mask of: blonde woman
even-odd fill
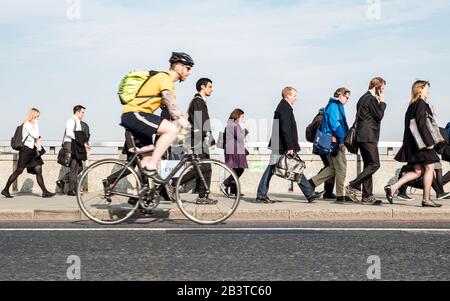
[[[422,204],[423,207],[441,207],[442,205],[436,203],[430,198],[435,165],[440,159],[435,149],[435,142],[426,124],[427,115],[433,115],[432,109],[428,102],[430,95],[430,82],[419,80],[414,83],[412,89],[412,99],[405,116],[405,125],[403,145],[395,159],[400,162],[406,162],[414,166],[414,170],[406,174],[397,182],[393,185],[385,186],[386,196],[388,200],[392,205],[394,194],[401,186],[422,176],[424,177],[423,201]],[[419,149],[413,134],[410,129],[410,124],[412,119],[416,120],[419,133],[426,146],[426,149]]]
[[[24,121],[23,126],[22,136],[24,140],[24,147],[20,150],[17,168],[9,178],[7,183],[1,194],[7,198],[12,198],[9,192],[10,187],[17,179],[21,175],[26,168],[28,173],[36,175],[38,185],[39,185],[43,192],[42,197],[46,198],[53,197],[55,194],[48,191],[45,186],[42,173],[42,166],[44,163],[41,157],[42,151],[42,147],[40,138],[38,120],[39,122],[40,113],[38,109],[32,107],[29,111]]]

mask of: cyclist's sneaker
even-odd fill
[[[196,204],[201,205],[216,205],[218,202],[218,200],[213,199],[209,199],[211,198],[204,196],[206,197],[198,197],[196,201]]]
[[[176,202],[176,196],[175,189],[170,183],[165,185],[165,189],[168,196],[172,202]]]
[[[138,199],[134,198],[129,198],[128,203],[129,204],[132,206],[135,206],[138,201]]]
[[[153,180],[157,183],[160,184],[164,184],[164,179],[162,179],[159,175],[157,170],[155,169],[150,170],[144,167],[142,170],[143,174],[148,178]]]

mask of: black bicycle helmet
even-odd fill
[[[171,64],[180,63],[184,65],[192,67],[194,66],[194,62],[192,58],[187,54],[185,53],[173,52],[171,57],[169,61]]]

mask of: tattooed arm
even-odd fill
[[[162,100],[163,98],[164,103],[168,109],[171,117],[178,125],[184,128],[188,128],[190,125],[188,121],[184,118],[183,118],[182,114],[179,110],[175,104],[174,99],[175,101],[174,97],[170,91],[166,90],[165,90],[161,92]]]

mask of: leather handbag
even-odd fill
[[[59,152],[58,155],[57,160],[58,164],[62,165],[63,166],[68,167],[70,166],[72,154],[71,151],[64,147],[62,147]]]
[[[300,158],[298,154],[293,155],[285,155],[281,156],[276,165],[273,174],[280,177],[291,181],[298,182],[306,167],[306,163]]]
[[[344,141],[344,144],[346,148],[350,153],[354,154],[358,154],[357,137],[357,133],[358,119],[364,105],[362,104],[357,112],[355,121],[353,125],[349,130]]]
[[[446,141],[441,134],[439,127],[434,117],[434,115],[427,114],[426,122],[426,126],[431,135],[434,142],[434,145],[437,145]],[[423,140],[418,128],[417,122],[415,118],[411,119],[409,128],[420,151],[421,150],[428,148],[427,147]]]
[[[69,148],[64,147],[64,140],[67,131],[65,131],[63,137],[62,143],[62,147],[58,153],[57,162],[59,164],[66,167],[70,167],[70,166],[72,155],[71,145]],[[75,123],[74,130],[75,132],[76,126],[76,120]]]

